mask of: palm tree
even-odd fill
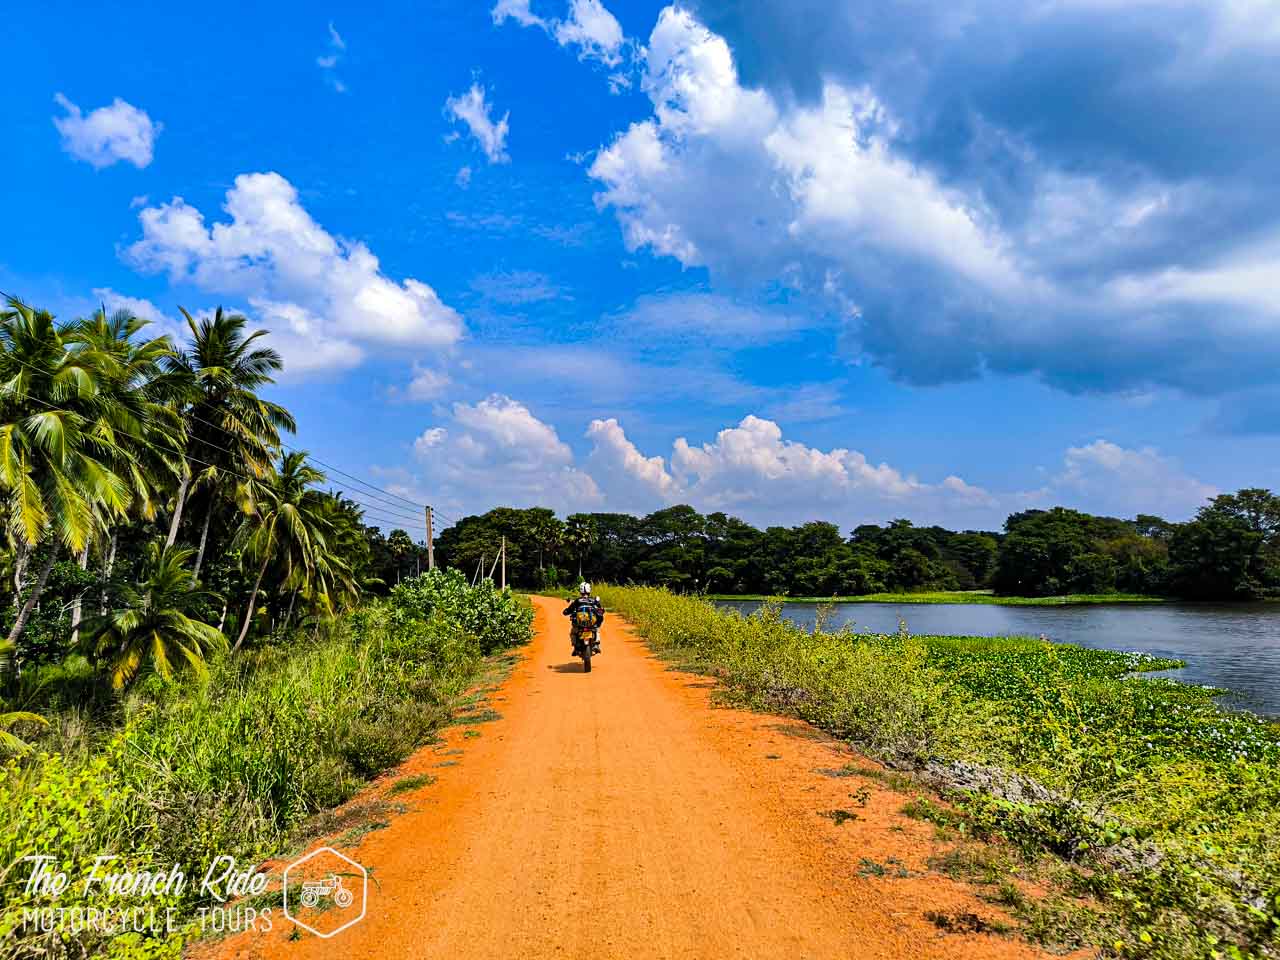
[[[594,546],[598,534],[595,520],[588,515],[576,514],[569,517],[566,524],[564,535],[564,541],[574,549],[578,560],[578,578],[582,577],[582,563],[584,554]]]
[[[175,354],[168,336],[142,340],[134,339],[149,323],[122,309],[109,316],[104,308],[71,326],[65,339],[69,348],[98,371],[99,389],[107,400],[99,411],[102,430],[114,435],[120,455],[112,468],[130,484],[134,499],[130,513],[144,520],[155,520],[157,509],[156,494],[184,474],[185,462],[182,452],[187,437],[183,422],[173,403],[174,380],[162,374],[161,362]],[[72,609],[72,643],[77,642],[82,602],[77,598]],[[88,542],[78,558],[82,569],[88,565]],[[103,532],[111,529],[114,544],[114,525],[104,519]]]
[[[7,638],[16,644],[41,594],[61,547],[79,555],[104,517],[123,517],[133,498],[129,483],[115,471],[126,455],[110,422],[111,396],[105,391],[99,358],[90,351],[67,350],[65,339],[70,329],[55,322],[53,316],[10,297],[0,319],[0,487],[7,500],[7,534],[15,552],[15,598],[21,595],[27,563],[37,547],[45,546],[44,562]]]
[[[238,651],[247,637],[268,564],[277,557],[283,566],[282,582],[300,588],[309,584],[314,577],[318,561],[328,559],[326,537],[330,523],[322,516],[324,495],[313,487],[324,482],[325,475],[310,465],[304,451],[283,454],[278,469],[270,469],[261,480],[245,485],[246,498],[242,508],[247,516],[235,538],[235,545],[241,548],[243,556],[258,561],[257,574],[238,638],[232,649]]]
[[[193,461],[193,470],[183,475],[177,494],[167,540],[168,545],[175,543],[185,504],[192,488],[206,487],[208,495],[194,572],[198,578],[203,563],[211,518],[220,495],[225,494],[238,477],[263,478],[271,468],[271,462],[280,445],[280,431],[294,432],[297,424],[286,408],[262,399],[254,391],[275,381],[272,375],[284,366],[278,353],[255,342],[267,332],[261,329],[245,336],[246,317],[227,314],[219,306],[213,316],[197,321],[182,309],[192,336],[190,347],[174,356],[169,363],[170,372],[186,384],[185,412],[190,435],[186,452]]]
[[[156,672],[167,679],[173,675],[175,662],[184,662],[201,675],[206,671],[206,657],[213,651],[226,649],[227,641],[221,631],[188,615],[193,606],[213,595],[201,589],[188,565],[193,552],[188,548],[170,548],[154,542],[149,546],[143,582],[123,587],[118,608],[84,623],[85,642],[94,658],[108,659],[113,688],[118,690],[127,685],[148,660]]]

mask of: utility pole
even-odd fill
[[[505,536],[502,537],[501,552],[501,589],[506,590],[506,543]]]
[[[432,508],[429,504],[425,509],[426,515],[426,541],[428,564],[429,571],[435,568],[434,560],[433,539],[433,512]]]

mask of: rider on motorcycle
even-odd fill
[[[584,582],[579,585],[579,595],[569,603],[562,614],[571,618],[571,634],[574,655],[578,655],[579,651],[577,632],[574,626],[577,619],[575,615],[579,610],[586,610],[592,614],[595,633],[592,646],[592,653],[600,653],[600,647],[598,631],[604,622],[604,610],[603,605],[599,598],[591,594],[591,584]]]

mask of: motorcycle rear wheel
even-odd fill
[[[583,668],[585,673],[590,673],[592,668],[592,652],[590,647],[588,644],[581,655],[583,663]]]

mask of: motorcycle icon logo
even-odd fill
[[[284,915],[298,926],[322,938],[330,938],[352,926],[365,917],[367,903],[368,873],[362,865],[330,847],[321,847],[287,865],[283,873]],[[303,909],[307,911],[304,917],[298,916]]]
[[[324,898],[332,895],[335,905],[342,908],[346,908],[352,904],[354,897],[351,891],[342,886],[341,878],[332,873],[329,878],[325,880],[304,881],[302,885],[301,904],[306,907],[317,907]]]

